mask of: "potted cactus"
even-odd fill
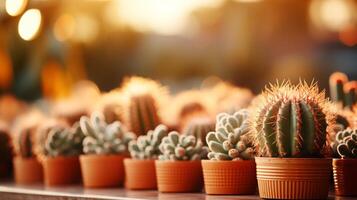
[[[257,143],[258,151],[260,157],[256,157],[257,175],[259,193],[261,198],[275,199],[327,199],[329,188],[329,180],[331,169],[331,159],[326,157],[330,149],[327,140],[327,131],[331,116],[325,107],[326,100],[324,93],[319,91],[315,83],[310,85],[302,82],[295,86],[292,85],[288,82],[267,88],[265,92],[257,98],[251,111],[257,115],[252,116],[252,130]]]
[[[44,150],[44,154],[45,156],[42,162],[44,170],[44,177],[46,186],[55,186],[59,185],[72,184],[80,182],[81,178],[81,174],[79,160],[79,156],[82,152],[82,143],[84,136],[77,122],[70,128],[61,128],[57,127],[51,129],[46,140]]]
[[[357,196],[356,186],[355,182],[357,178],[357,129],[352,129],[348,128],[347,130],[341,131],[336,134],[336,141],[337,145],[335,147],[340,157],[333,159],[333,171],[336,195],[343,196]]]
[[[130,159],[128,158],[124,160],[126,182],[125,183],[126,188],[131,189],[156,189],[157,185],[155,167],[155,160],[157,160],[160,153],[159,146],[163,137],[167,136],[168,132],[168,128],[163,125],[159,125],[153,130],[148,131],[147,135],[138,136],[137,140],[134,140],[129,143],[129,150],[132,158]]]
[[[206,141],[206,136],[209,132],[214,131],[215,127],[215,125],[214,120],[210,120],[212,119],[208,117],[199,117],[195,118],[192,118],[182,130],[182,133],[186,135],[193,135],[196,139],[201,141],[206,146],[207,146]]]
[[[159,147],[161,154],[159,160],[155,161],[156,170],[158,186],[158,190],[161,192],[198,192],[202,190],[203,184],[203,179],[201,161],[199,160],[206,158],[208,151],[207,147],[203,146],[202,142],[196,140],[194,136],[179,135],[178,132],[173,131],[163,138]]]
[[[331,97],[332,101],[337,103],[344,107],[346,107],[350,109],[352,109],[354,104],[357,102],[357,83],[356,81],[352,81],[348,82],[348,78],[345,73],[338,72],[336,72],[331,75],[329,80]]]
[[[222,113],[217,116],[216,125],[216,131],[208,134],[206,138],[210,151],[208,155],[209,160],[202,160],[202,164],[205,183],[205,190],[207,194],[254,194],[256,191],[256,167],[254,159],[254,154],[253,143],[248,136],[249,131],[248,114],[248,110],[241,110],[231,115],[226,113]]]
[[[127,146],[130,141],[135,138],[134,134],[126,131],[122,124],[118,121],[108,124],[106,123],[103,115],[98,112],[93,112],[90,119],[84,115],[80,120],[80,125],[82,130],[85,135],[85,138],[83,142],[83,151],[85,155],[80,155],[80,160],[83,177],[83,182],[85,187],[110,187],[122,185],[124,178],[124,171],[123,160],[127,151]]]

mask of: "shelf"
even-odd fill
[[[98,189],[85,189],[79,185],[72,185],[60,187],[45,187],[41,184],[36,185],[24,186],[16,185],[11,182],[2,182],[0,185],[0,200],[15,200],[61,200],[67,199],[70,200],[85,200],[90,199],[99,200],[103,199],[124,200],[138,199],[153,200],[167,200],[171,199],[180,200],[227,200],[242,199],[246,200],[253,199],[259,199],[259,196],[255,195],[237,195],[233,196],[221,195],[206,195],[203,193],[160,193],[156,191],[138,191],[126,190],[122,188]],[[336,198],[331,194],[328,199],[337,199],[342,200],[357,199],[355,198]]]

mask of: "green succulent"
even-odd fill
[[[335,147],[340,157],[345,158],[357,158],[357,129],[352,129],[348,128],[348,129],[341,131],[336,134],[336,141],[337,145]]]
[[[157,159],[160,153],[160,151],[159,146],[163,138],[168,135],[168,129],[166,126],[162,125],[158,125],[154,130],[147,131],[147,135],[142,135],[137,138],[137,140],[134,140],[130,141],[129,146],[129,151],[131,155],[132,158],[144,160],[142,159]]]
[[[203,144],[200,140],[196,140],[195,136],[189,135],[190,136],[184,135],[179,135],[179,133],[175,131],[171,131],[167,136],[163,138],[161,143],[159,147],[161,154],[159,157],[159,160],[199,160],[204,159],[207,157],[208,149],[205,145],[204,147]]]
[[[127,149],[128,143],[135,138],[134,134],[125,130],[121,123],[118,120],[110,124],[107,124],[102,113],[94,112],[90,118],[82,116],[80,120],[80,126],[85,136],[83,143],[83,152],[86,154],[113,154],[124,153]]]

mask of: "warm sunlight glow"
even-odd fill
[[[26,7],[27,3],[27,0],[6,0],[5,4],[5,8],[7,13],[12,16],[16,16],[22,13]]]
[[[161,1],[163,0],[117,0],[110,4],[109,5],[107,13],[108,13],[107,19],[119,25],[127,25],[139,31],[149,31],[166,35],[175,35],[183,32],[188,23],[191,12],[200,7],[214,7],[222,4],[223,0],[169,0]]]
[[[54,25],[54,35],[56,39],[60,41],[64,41],[68,39],[73,35],[75,27],[75,22],[74,17],[68,14],[63,14],[57,19]]]
[[[37,35],[40,29],[41,25],[41,21],[42,19],[40,11],[37,9],[29,9],[31,10],[27,10],[21,17],[18,26],[18,31],[21,38],[27,41],[29,41],[35,38]]]

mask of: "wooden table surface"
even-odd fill
[[[242,199],[246,200],[253,199],[259,199],[259,195],[206,195],[203,193],[160,193],[156,191],[138,191],[128,190],[121,188],[97,189],[86,189],[79,185],[74,185],[59,187],[44,187],[42,184],[25,186],[23,185],[16,185],[12,182],[0,182],[0,200],[72,200],[102,199],[125,200],[137,199],[156,200],[167,200],[171,199],[180,200],[233,200]],[[329,199],[335,199],[344,200],[357,199],[357,198],[337,197],[330,193]]]

